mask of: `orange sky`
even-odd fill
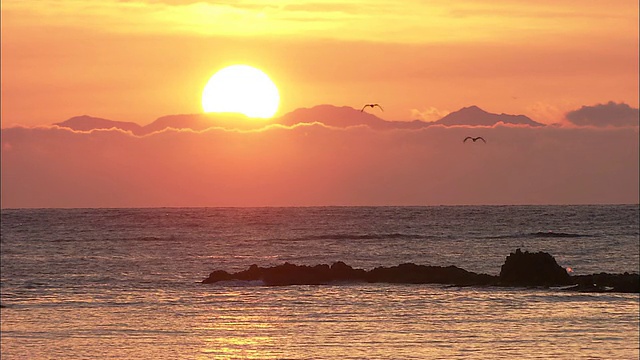
[[[558,122],[568,110],[615,100],[638,108],[638,4],[636,0],[610,1],[540,1],[524,3],[516,0],[468,1],[353,1],[346,4],[332,1],[242,1],[216,2],[179,0],[117,1],[44,0],[39,2],[2,0],[2,126],[51,124],[81,114],[146,124],[163,115],[201,112],[200,95],[205,83],[215,71],[228,64],[245,63],[265,70],[277,84],[282,95],[279,116],[297,108],[325,104],[358,106],[372,101],[385,105],[385,120],[429,119],[474,103],[488,111],[527,115],[542,123]]]
[[[564,0],[420,1],[351,1],[346,4],[330,1],[265,1],[109,0],[2,0],[2,10],[2,108],[2,207],[278,206],[337,205],[576,204],[639,203],[640,145],[638,134],[639,63],[638,4],[636,0],[604,1]],[[113,129],[86,131],[50,125],[83,115],[147,125],[166,115],[201,113],[201,93],[210,76],[222,67],[242,62],[264,70],[279,87],[281,103],[273,125],[256,131],[254,126],[235,126],[235,116],[219,127],[209,128],[208,117],[185,115],[154,123],[154,132],[140,134]],[[420,128],[408,128],[394,121],[392,127],[362,126],[358,119],[383,120],[436,120],[449,113],[472,104],[492,113],[522,114],[548,126],[505,125],[473,126],[473,121],[450,126],[428,124]],[[205,128],[166,129],[166,122],[204,120]],[[462,143],[465,136],[484,136],[488,143]],[[380,103],[385,110],[359,111],[365,103]],[[323,123],[307,124],[307,115]],[[280,117],[302,107],[311,109]]]

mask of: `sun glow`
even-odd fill
[[[253,67],[245,65],[234,65],[224,68],[215,73],[209,80],[202,93],[202,105],[205,112],[211,112],[240,113],[252,118],[270,118],[274,116],[278,108],[280,99],[278,89],[271,79],[262,71]]]

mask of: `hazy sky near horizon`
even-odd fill
[[[572,204],[638,203],[640,182],[638,12],[638,1],[543,0],[529,3],[514,0],[476,1],[303,1],[59,0],[1,1],[2,70],[2,207],[286,206],[345,205]],[[471,104],[493,113],[522,114],[548,126],[535,127],[499,124],[491,126],[431,126],[419,129],[375,129],[365,126],[329,126],[325,123],[299,124],[305,120],[248,131],[220,127],[205,129],[166,129],[142,136],[119,130],[78,131],[51,125],[81,114],[146,125],[165,115],[202,113],[201,96],[207,80],[219,69],[239,62],[264,70],[278,86],[281,99],[277,118],[304,107],[320,119],[327,117],[315,105],[329,104],[342,107],[345,119],[329,119],[331,124],[347,124],[363,115],[359,110],[364,103],[381,103],[385,110],[366,110],[385,120],[434,120]],[[488,143],[462,143],[465,136],[484,136]]]
[[[3,129],[2,172],[2,207],[124,207],[213,206],[439,205],[572,204],[637,203],[639,195],[639,166],[638,127],[569,127],[547,126],[537,127],[498,125],[491,127],[444,126],[436,125],[416,130],[374,130],[364,126],[337,128],[316,123],[290,126],[272,126],[258,131],[242,131],[213,128],[201,131],[183,130],[167,130],[144,136],[136,136],[120,130],[77,131],[57,127],[17,128]],[[488,143],[461,141],[469,134],[486,138]]]
[[[240,62],[263,69],[273,80],[282,94],[278,116],[298,108],[326,104],[354,106],[375,101],[385,105],[384,120],[433,119],[465,106],[476,105],[491,112],[527,115],[542,123],[562,122],[566,111],[612,101],[638,108],[638,3],[634,0],[584,2],[577,0],[523,2],[514,0],[470,1],[353,1],[345,3],[330,1],[268,1],[92,0],[45,0],[36,2],[4,0],[2,6],[2,128],[17,125],[46,125],[83,114],[146,125],[162,115],[201,113],[200,95],[207,80],[219,68]]]

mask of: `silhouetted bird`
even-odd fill
[[[486,142],[486,140],[484,138],[480,137],[476,137],[474,138],[469,136],[467,137],[462,141],[465,142],[468,140],[473,140],[471,141],[476,142],[478,140],[482,140],[485,144]]]
[[[382,107],[378,104],[377,103],[375,104],[368,104],[364,105],[362,109],[361,110],[362,113],[366,107],[372,107],[370,108],[378,107],[383,111],[384,111]]]

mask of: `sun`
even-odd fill
[[[215,73],[209,80],[204,88],[202,95],[202,105],[205,112],[241,113],[251,118],[270,118],[274,116],[279,106],[280,98],[277,87],[267,74],[256,68],[246,65],[233,65],[224,68]]]

